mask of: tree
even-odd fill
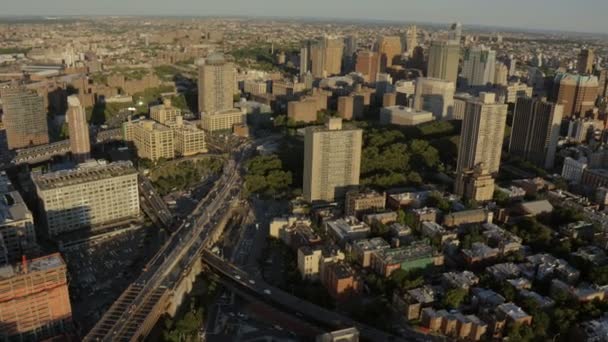
[[[451,208],[450,204],[439,192],[435,191],[434,191],[429,194],[426,205],[430,207],[435,207],[439,209],[444,212],[449,212]]]
[[[445,294],[442,302],[444,306],[450,309],[455,309],[459,307],[467,296],[467,291],[461,288],[452,289],[448,290]]]

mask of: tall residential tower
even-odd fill
[[[90,152],[91,148],[90,144],[89,129],[86,119],[86,113],[79,100],[77,95],[72,95],[67,98],[68,104],[67,120],[69,127],[69,136],[72,155],[77,162],[84,162],[90,158]]]
[[[362,130],[354,128],[343,127],[341,118],[330,118],[324,126],[317,126],[307,127],[305,133],[304,170],[304,199],[310,202],[321,201],[333,201],[343,197],[348,189],[359,184],[362,142]]]

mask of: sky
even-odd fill
[[[459,21],[464,24],[509,27],[528,29],[539,29],[581,32],[608,33],[608,21],[606,17],[608,10],[608,0],[0,0],[0,16],[29,15],[177,15],[200,16],[264,16],[385,20],[409,22],[422,22],[447,23]]]

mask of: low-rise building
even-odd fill
[[[444,215],[443,224],[447,227],[456,227],[462,225],[478,223],[492,223],[493,217],[493,213],[485,209],[473,209],[471,210],[467,210],[456,212],[451,213]]]
[[[490,247],[498,248],[500,254],[505,255],[510,253],[517,252],[522,248],[522,244],[523,240],[518,236],[507,231],[494,224],[490,223],[486,223],[482,225],[484,230],[482,233]]]
[[[356,275],[353,269],[348,264],[339,262],[330,262],[332,263],[327,263],[322,266],[322,270],[321,281],[332,297],[342,300],[352,296],[360,291],[361,287],[361,280]]]
[[[322,276],[323,268],[326,264],[334,263],[342,261],[345,259],[345,255],[340,250],[327,246],[305,246],[298,247],[297,254],[298,270],[303,279],[316,280]]]
[[[229,109],[212,113],[203,113],[201,117],[201,126],[205,131],[210,132],[232,130],[235,125],[240,124],[246,123],[245,113],[244,109],[235,108]]]
[[[545,309],[552,307],[555,303],[551,298],[543,296],[533,291],[531,291],[526,289],[522,289],[520,290],[519,291],[519,295],[523,298],[529,299],[535,302],[540,308]]]
[[[451,272],[443,273],[441,278],[442,280],[442,285],[446,288],[460,288],[468,290],[473,286],[479,284],[479,278],[473,273],[466,270],[462,272]]]
[[[439,265],[443,264],[443,258],[433,254],[433,249],[428,242],[420,241],[408,246],[390,249],[381,249],[372,253],[371,260],[371,264],[374,271],[388,278],[394,271],[400,269],[406,271],[419,268],[425,268],[432,265]]]
[[[396,221],[398,217],[398,216],[397,212],[391,211],[389,212],[370,214],[364,216],[363,221],[372,226],[375,226],[379,224],[386,225]]]
[[[551,284],[551,293],[554,294],[557,292],[562,292],[567,294],[574,298],[580,302],[591,302],[595,300],[602,301],[606,298],[608,288],[586,283],[581,283],[576,286],[570,285],[565,282],[558,279],[552,279]]]
[[[312,246],[320,244],[322,241],[318,234],[312,229],[312,222],[307,217],[290,216],[292,217],[276,218],[271,221],[269,235],[282,240],[287,245],[296,250],[302,246]]]
[[[350,191],[346,193],[345,208],[345,216],[355,216],[359,218],[364,214],[385,209],[386,201],[386,197],[385,193],[381,193],[374,191]]]
[[[20,260],[22,255],[32,251],[36,246],[36,239],[35,228],[32,214],[27,207],[19,192],[15,190],[10,181],[4,172],[0,172],[0,241],[4,248],[0,248],[0,260],[3,263],[8,263]]]
[[[400,106],[383,107],[380,112],[380,124],[389,125],[387,124],[402,126],[413,126],[434,120],[433,113],[425,110],[418,110],[408,107]]]
[[[508,279],[517,278],[521,274],[521,270],[517,265],[513,263],[508,262],[506,263],[496,264],[486,268],[485,270],[488,274],[492,275],[495,279],[500,281]]]
[[[371,239],[366,239],[358,240],[353,242],[351,247],[353,255],[355,259],[362,267],[366,268],[371,266],[371,262],[372,254],[377,251],[382,250],[390,249],[390,245],[383,239],[378,237]]]
[[[484,262],[495,259],[499,254],[499,250],[495,248],[491,248],[484,243],[476,242],[472,244],[470,249],[463,249],[462,251],[465,261],[469,264],[474,264]]]
[[[409,191],[387,194],[387,206],[394,210],[402,209],[410,207],[417,208],[421,206],[427,199],[431,191],[422,190],[424,191]]]
[[[472,297],[471,302],[475,307],[489,308],[493,308],[505,302],[505,298],[498,293],[490,289],[480,288],[476,287],[471,289],[471,293]]]
[[[455,231],[451,231],[447,230],[444,226],[437,224],[439,223],[428,221],[423,221],[421,224],[420,229],[423,236],[429,238],[434,241],[438,241],[442,245],[448,241],[457,239],[457,234]]]
[[[445,310],[436,311],[431,308],[424,308],[422,311],[422,325],[430,330],[430,331],[437,332],[449,337],[460,340],[479,341],[486,333],[488,327],[487,324],[474,315],[466,315],[466,316],[459,312],[449,312]]]
[[[522,309],[518,306],[513,303],[505,303],[496,307],[496,314],[499,319],[504,319],[512,323],[516,324],[520,324],[531,325],[532,321],[532,316],[528,314]]]
[[[371,233],[371,229],[369,225],[360,221],[354,217],[351,216],[346,218],[325,222],[325,231],[337,241],[344,244],[353,241],[366,238]]]
[[[438,209],[434,208],[429,208],[425,207],[425,208],[411,210],[414,215],[415,219],[415,228],[419,228],[423,222],[437,222],[438,213]]]
[[[421,287],[409,290],[403,294],[398,293],[398,291],[394,291],[392,301],[395,308],[400,312],[404,313],[406,319],[411,320],[417,320],[420,318],[421,310],[426,307],[430,306],[438,300],[438,293],[431,287],[426,285]]]

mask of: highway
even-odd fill
[[[294,315],[322,327],[334,330],[351,327],[356,327],[364,339],[372,341],[426,341],[433,340],[432,336],[425,335],[412,330],[407,330],[403,333],[404,337],[398,337],[353,320],[336,312],[321,307],[304,300],[298,298],[286,292],[267,284],[259,277],[249,274],[209,251],[205,249],[202,254],[203,261],[216,272],[250,294],[254,294],[265,302],[273,305],[279,308],[283,311]]]
[[[129,306],[129,310],[124,310],[116,301],[84,339],[84,341],[106,341],[127,340],[131,339],[133,320],[132,314],[150,302],[149,296],[161,288],[172,289],[179,277],[180,273],[199,255],[220,219],[227,211],[230,205],[238,194],[241,186],[240,182],[239,167],[241,162],[252,153],[256,144],[248,142],[237,149],[225,167],[223,174],[206,197],[201,201],[193,211],[171,236],[165,244],[144,268],[142,273],[117,301],[127,298]],[[139,290],[135,292],[131,291],[135,286]],[[132,292],[126,296],[127,291]]]

